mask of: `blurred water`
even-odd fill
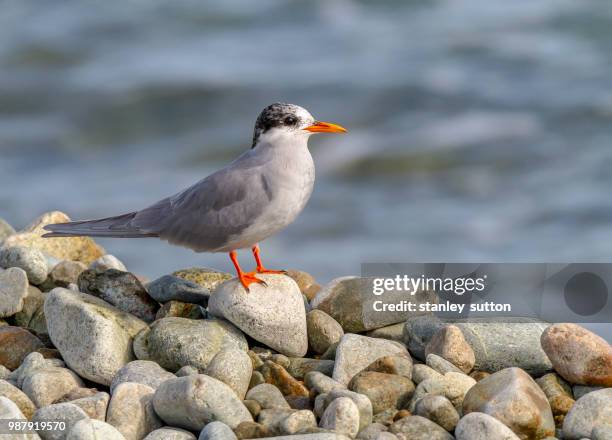
[[[321,0],[317,1],[129,1],[125,2],[59,1],[43,6],[36,0],[5,0],[0,3],[0,215],[19,228],[44,211],[60,208],[76,219],[111,215],[145,206],[194,182],[249,147],[254,120],[261,108],[278,99],[303,105],[319,118],[346,125],[351,132],[343,137],[320,137],[310,140],[319,175],[311,202],[296,223],[261,246],[270,267],[295,267],[311,272],[323,282],[337,276],[358,273],[362,261],[612,261],[612,143],[612,3],[593,0],[556,0],[492,2],[486,0],[390,1]],[[155,277],[183,266],[201,265],[230,270],[226,255],[197,254],[152,240],[99,240],[136,272]]]

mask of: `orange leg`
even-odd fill
[[[257,283],[266,286],[265,281],[260,279],[255,276],[255,272],[248,272],[246,273],[241,270],[237,257],[236,251],[231,251],[229,254],[230,258],[234,265],[239,279],[241,283],[247,292],[249,292],[249,285],[253,283]]]
[[[260,252],[259,247],[260,246],[256,245],[252,248],[253,255],[255,259],[256,263],[256,271],[257,273],[280,274],[286,274],[287,272],[288,271],[282,270],[271,270],[267,269],[264,267],[260,257]]]

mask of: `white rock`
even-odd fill
[[[229,387],[218,380],[205,375],[199,374],[171,379],[164,382],[156,391],[153,400],[154,408],[159,417],[169,425],[196,431],[201,430],[207,423],[217,420],[222,422],[233,428],[244,421],[253,421],[251,414],[241,401]]]
[[[93,296],[57,287],[47,294],[44,307],[50,338],[68,365],[81,376],[97,383],[109,385],[119,369],[135,358],[132,349],[133,338],[138,332],[147,327],[146,323],[124,312]]]
[[[73,372],[65,368],[51,367],[33,371],[31,375],[27,376],[23,382],[22,390],[32,401],[39,408],[49,405],[76,388],[83,387],[84,385],[81,379]]]
[[[341,434],[345,434],[352,438],[356,436],[359,430],[359,410],[356,404],[349,397],[341,397],[334,400],[327,408],[324,412],[319,425],[322,428],[329,429]]]
[[[95,419],[84,419],[77,422],[68,433],[65,440],[125,440],[122,434],[109,424]]]
[[[155,390],[149,386],[139,383],[125,382],[118,385],[114,391],[108,407],[107,413],[106,422],[115,427],[128,440],[139,440],[156,429],[161,428],[163,424],[155,412],[153,408],[152,400]]]
[[[107,409],[110,398],[109,394],[105,392],[99,392],[94,395],[73,400],[69,402],[79,407],[91,418],[97,419],[102,421],[106,420]]]
[[[156,390],[160,384],[167,380],[175,377],[175,375],[167,371],[160,366],[156,362],[144,360],[137,360],[128,363],[119,370],[113,378],[110,388],[111,394],[112,394],[118,385],[125,382],[132,382],[144,384]]]
[[[114,256],[110,254],[107,254],[100,257],[94,261],[90,264],[89,269],[95,270],[96,272],[101,273],[109,269],[115,269],[121,271],[127,271],[126,266],[118,259]]]
[[[251,360],[249,356],[245,351],[236,349],[228,349],[219,351],[212,360],[206,369],[206,374],[219,380],[229,386],[236,394],[241,399],[243,399],[248,389],[253,369]]]
[[[408,352],[403,345],[394,341],[367,337],[354,334],[345,334],[342,338],[336,350],[335,364],[333,374],[333,379],[343,384],[347,385],[354,376],[373,362],[379,358],[386,356],[399,355],[409,356]]]
[[[592,432],[595,427],[604,426],[612,426],[612,388],[607,388],[600,390],[591,392],[578,399],[567,414],[564,420],[563,427],[563,436],[564,440],[578,440],[584,438],[590,438]]]
[[[206,425],[199,435],[198,440],[237,440],[237,438],[233,431],[227,425],[223,423],[218,421],[214,421]]]
[[[363,394],[360,394],[352,391],[340,389],[334,389],[329,392],[325,400],[325,405],[326,407],[337,398],[344,397],[350,398],[356,405],[359,411],[359,431],[372,423],[373,413],[373,407],[369,398]]]
[[[178,428],[163,427],[165,428],[158,429],[152,432],[142,440],[196,440],[196,437],[191,432]]]
[[[37,249],[28,247],[17,246],[11,247],[0,248],[0,266],[5,268],[18,267],[24,270],[30,283],[34,285],[38,285],[44,282],[47,277],[49,270],[46,259],[42,252]]]
[[[260,342],[287,356],[302,357],[307,353],[308,345],[306,318],[306,313],[302,296],[297,284],[289,277],[282,275],[257,275],[266,282],[267,286],[252,284],[248,294],[237,279],[229,280],[218,287],[210,299],[208,309],[209,313],[229,320],[250,336]]]
[[[266,383],[262,383],[249,390],[246,395],[246,399],[258,402],[262,409],[268,409],[277,408],[290,409],[289,405],[280,391],[276,386]]]
[[[457,440],[519,440],[519,438],[511,429],[495,418],[485,413],[474,412],[468,414],[459,420],[455,430],[455,436]]]
[[[6,397],[0,396],[0,420],[14,420],[27,421],[26,417],[20,411],[16,404]],[[2,435],[2,440],[40,440],[39,434],[9,434],[7,435]]]
[[[83,419],[88,419],[87,414],[79,407],[70,403],[62,403],[58,404],[54,404],[38,409],[32,417],[32,422],[37,423],[48,421],[56,421],[65,423],[65,430],[43,430],[39,431],[40,437],[44,440],[62,440],[67,432],[79,421]]]
[[[0,318],[9,317],[21,311],[24,305],[24,299],[28,293],[28,280],[25,272],[20,268],[15,267],[0,272]]]

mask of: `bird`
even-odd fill
[[[257,274],[279,274],[287,271],[267,269],[262,262],[259,243],[280,231],[293,222],[305,207],[312,193],[315,179],[315,165],[308,148],[308,139],[314,133],[346,133],[346,129],[340,125],[316,120],[306,109],[297,105],[285,103],[274,103],[264,108],[256,119],[251,147],[226,166],[211,174],[189,187],[140,210],[106,218],[45,225],[47,232],[43,237],[62,237],[79,236],[133,238],[156,237],[171,244],[186,247],[198,252],[227,252],[234,266],[237,277],[248,294],[250,284],[267,285]],[[255,271],[244,272],[238,263],[237,250],[251,249],[256,265]]]

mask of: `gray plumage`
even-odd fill
[[[79,236],[118,237],[158,237],[171,243],[187,247],[199,252],[227,252],[252,246],[290,224],[303,209],[311,194],[314,182],[314,165],[307,147],[307,141],[310,133],[304,129],[316,121],[304,108],[289,104],[274,104],[265,109],[260,115],[255,126],[253,147],[227,166],[175,195],[163,199],[144,209],[114,217],[49,225],[44,228],[51,232],[44,237]]]

